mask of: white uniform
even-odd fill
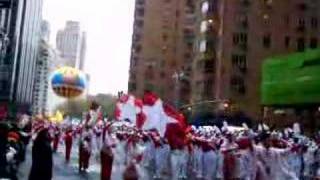
[[[262,164],[266,171],[269,179],[278,180],[297,180],[299,179],[295,174],[293,171],[291,171],[287,161],[287,156],[290,151],[290,149],[285,149],[271,148],[267,149],[263,147],[255,147],[255,150],[257,154],[259,160]]]
[[[216,152],[212,150],[205,152],[203,152],[203,172],[204,180],[211,180],[216,178],[218,173],[218,168],[219,158]]]
[[[194,158],[193,168],[196,178],[202,178],[203,176],[203,151],[201,147],[202,146],[194,146],[194,151],[193,156],[194,156],[193,160]]]
[[[123,179],[123,174],[125,170],[126,166],[126,151],[125,147],[126,143],[125,141],[118,141],[116,142],[116,146],[113,150],[114,157],[113,161],[111,177],[111,180],[119,180]]]

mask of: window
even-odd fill
[[[318,19],[316,17],[312,17],[311,20],[311,28],[316,29],[318,28]]]
[[[145,4],[145,0],[138,0],[136,1],[138,5],[144,5]]]
[[[264,48],[268,48],[268,50],[271,46],[271,34],[266,34],[265,36],[264,34],[263,41],[263,46]]]
[[[273,2],[273,0],[264,0],[264,4],[268,7],[271,7]]]
[[[180,16],[180,11],[178,10],[176,10],[176,17],[179,18]]]
[[[304,18],[300,18],[298,21],[298,25],[297,30],[301,32],[303,32],[305,29],[305,19]]]
[[[135,73],[131,73],[130,78],[131,80],[135,80],[136,78],[136,77]]]
[[[129,91],[136,91],[136,83],[130,83],[129,86]]]
[[[241,4],[245,7],[249,7],[250,5],[250,0],[241,0]]]
[[[247,60],[246,55],[241,55],[235,54],[233,55],[232,56],[232,64],[233,68],[237,68],[242,71],[245,71],[247,67]]]
[[[162,33],[162,37],[163,41],[165,41],[166,42],[168,38],[168,36],[165,32],[163,35]]]
[[[290,19],[289,15],[287,15],[284,17],[284,21],[287,26],[290,24]]]
[[[5,90],[8,89],[7,85],[8,87],[8,82],[6,80],[2,80],[1,82],[0,80],[0,88],[1,90]]]
[[[208,22],[206,20],[201,22],[200,29],[201,33],[203,33],[207,31]]]
[[[287,36],[285,38],[285,47],[288,48],[290,47],[290,38],[291,37]]]
[[[136,53],[140,53],[142,49],[141,45],[137,44],[139,45],[136,45],[134,50],[135,50]]]
[[[139,17],[144,16],[144,8],[137,8],[136,12],[138,16],[141,16]]]
[[[307,9],[307,5],[304,3],[299,3],[297,6],[297,8],[301,11],[305,11]]]
[[[242,14],[242,15],[239,16],[239,20],[241,27],[246,28],[248,27],[248,19],[247,15]]]
[[[245,84],[243,77],[237,76],[232,76],[230,81],[231,89],[231,90],[241,94],[245,94],[246,91]]]
[[[314,49],[317,48],[318,43],[318,39],[316,38],[311,38],[310,43],[310,48]]]
[[[200,43],[199,50],[201,52],[205,52],[206,50],[206,40],[202,40]]]
[[[138,64],[139,58],[137,57],[133,57],[132,60],[131,64],[133,65],[131,66],[137,66]]]
[[[202,3],[201,10],[204,15],[207,14],[207,13],[209,9],[209,3],[210,2],[206,1]]]
[[[154,76],[154,71],[153,67],[148,67],[145,72],[145,78],[149,80],[153,80],[155,75]]]
[[[136,42],[141,40],[141,35],[137,33],[135,33],[133,37],[133,41],[135,41]]]
[[[189,53],[185,53],[184,56],[185,59],[190,59],[191,58],[191,54]]]
[[[160,77],[163,78],[167,77],[166,76],[166,73],[163,71],[160,72]]]
[[[205,73],[210,73],[214,72],[214,61],[208,61],[210,60],[206,61],[205,61],[204,65],[204,69]]]
[[[210,78],[209,80],[205,80],[204,83],[204,94],[206,98],[207,96],[207,98],[211,96],[213,92],[213,82]]]
[[[304,38],[298,38],[297,41],[297,51],[304,51],[305,47],[305,42]]]
[[[144,24],[143,20],[136,20],[135,23],[137,27],[142,28]]]
[[[234,33],[233,36],[233,44],[235,45],[242,44],[246,44],[247,42],[247,34],[245,33]]]

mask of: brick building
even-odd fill
[[[196,0],[166,0],[160,1],[136,0],[134,20],[134,28],[132,44],[132,50],[130,66],[129,92],[141,96],[145,90],[152,90],[157,92],[163,99],[179,106],[190,102],[192,62],[194,58],[194,50],[196,19]]]
[[[320,37],[319,30],[320,6],[319,1],[305,0],[283,0],[279,1],[271,0],[202,0],[197,6],[198,17],[197,45],[198,52],[193,65],[194,68],[192,88],[192,101],[195,102],[206,100],[230,100],[231,106],[243,111],[251,117],[258,119],[262,117],[262,110],[260,103],[261,65],[263,60],[268,57],[278,55],[299,51],[303,51],[307,48],[316,48]]]

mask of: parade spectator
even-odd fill
[[[38,134],[34,142],[32,150],[32,165],[29,177],[29,180],[51,180],[52,178],[52,170],[53,164],[52,149],[50,145],[50,139],[49,134],[47,129],[42,129]]]

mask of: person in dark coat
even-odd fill
[[[47,129],[42,129],[39,133],[37,137],[34,142],[32,150],[32,165],[29,180],[51,180],[52,178],[52,170],[53,164],[52,149],[50,143],[50,137]]]

